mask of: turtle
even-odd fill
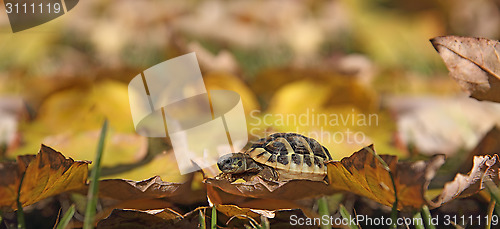
[[[316,181],[326,181],[327,170],[325,162],[333,159],[328,150],[314,139],[305,136],[297,133],[275,133],[257,141],[247,150],[243,152],[228,154],[219,158],[217,165],[223,174],[240,175],[248,173],[257,174],[266,179],[278,181],[284,181],[296,179],[302,179]]]

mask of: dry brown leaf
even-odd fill
[[[102,220],[98,223],[97,228],[103,229],[116,228],[163,228],[167,227],[184,228],[195,228],[199,227],[199,219],[200,213],[204,215],[207,228],[210,227],[210,219],[212,207],[199,207],[192,211],[182,215],[170,209],[142,211],[137,210],[115,209],[106,219]],[[290,216],[294,214],[298,218],[307,218],[300,209],[292,209],[274,210],[274,211],[243,208],[233,205],[216,205],[218,224],[225,224],[231,228],[243,228],[245,224],[248,225],[249,217],[259,223],[262,216],[268,218],[270,224],[276,227],[290,225]]]
[[[233,205],[218,205],[216,208],[218,212],[222,213],[227,216],[232,217],[232,216],[236,216],[239,218],[243,218],[239,215],[243,215],[248,216],[252,218],[257,219],[262,215],[267,217],[270,218],[274,217],[274,213],[272,211],[264,210],[255,210],[247,208],[241,208],[237,206]]]
[[[346,191],[367,197],[380,203],[388,206],[392,206],[395,200],[393,184],[390,177],[389,173],[375,157],[370,151],[374,151],[373,145],[362,149],[351,156],[340,161],[331,162],[327,164],[329,181],[331,189]],[[406,162],[398,162],[397,156],[384,155],[380,155],[392,172],[394,179],[398,197],[398,210],[406,210],[419,209],[422,205],[427,204],[424,194],[430,181],[434,176],[436,171],[444,162],[444,156],[440,155],[435,156],[428,161]]]
[[[475,156],[472,170],[470,171],[468,175],[458,174],[452,182],[448,182],[444,187],[440,195],[433,200],[433,205],[436,207],[448,202],[456,198],[460,198],[470,196],[480,191],[486,187],[485,182],[492,181],[496,184],[498,184],[500,180],[499,175],[500,169],[499,171],[500,165],[499,158],[497,154],[490,156]]]
[[[96,219],[102,219],[106,217],[111,213],[113,209],[130,209],[143,210],[173,207],[177,204],[184,205],[188,205],[194,202],[198,203],[206,200],[206,192],[203,190],[192,190],[192,180],[182,183],[175,183],[163,181],[158,175],[145,180],[140,181],[136,181],[120,179],[109,179],[99,181],[99,188],[98,195],[101,201],[101,209],[96,216]],[[89,185],[79,190],[79,193],[86,195]]]
[[[142,181],[136,181],[117,179],[101,180],[99,183],[99,196],[102,197],[115,199],[120,200],[148,199],[155,198],[161,198],[170,196],[181,193],[176,192],[182,184],[180,183],[174,183],[162,181],[160,177],[156,176]]]
[[[498,41],[481,38],[476,38],[452,36],[444,36],[431,39],[431,42],[444,61],[450,72],[450,76],[455,79],[464,90],[470,93],[471,97],[481,100],[487,100],[495,102],[500,102],[500,53],[500,45]]]
[[[209,178],[205,180],[207,184],[218,188],[225,192],[236,195],[255,198],[278,199],[294,200],[328,194],[332,194],[334,191],[330,190],[327,184],[321,182],[305,180],[292,180],[284,182],[278,181],[272,181],[266,180],[258,176],[253,176],[250,180],[246,181],[237,180],[233,183],[229,180],[219,177],[213,178]]]
[[[4,163],[0,164],[0,206],[15,209],[17,209],[16,200],[19,186],[21,179],[24,173],[24,179],[22,183],[20,201],[24,207],[37,202],[45,198],[65,192],[84,188],[87,178],[89,162],[81,161],[75,161],[71,158],[67,159],[60,153],[42,144],[39,154],[35,155],[18,156],[17,163]]]
[[[109,216],[114,209],[128,209],[143,210],[171,208],[176,209],[180,206],[192,206],[190,205],[206,202],[206,191],[202,188],[196,187],[203,185],[200,179],[196,178],[197,173],[193,173],[188,176],[189,177],[185,183],[176,183],[163,181],[158,175],[141,181],[136,181],[121,179],[108,179],[99,181],[99,189],[98,194],[100,202],[100,209],[96,215],[96,222]],[[83,195],[87,195],[88,186],[77,191]]]
[[[246,197],[241,195],[241,193],[238,193],[239,195],[232,194],[224,191],[216,187],[211,185],[207,185],[207,192],[206,194],[210,202],[216,205],[233,204],[243,208],[261,209],[265,210],[286,209],[301,209],[306,216],[311,217],[319,217],[318,213],[311,210],[312,206],[311,205],[315,203],[314,199],[310,199],[303,201],[292,201],[288,199],[275,199],[253,198]]]
[[[290,227],[290,216],[293,215],[297,216],[297,218],[306,218],[306,216],[301,209],[286,209],[268,210],[264,210],[248,208],[240,207],[233,205],[217,205],[216,208],[217,212],[223,214],[218,214],[218,218],[221,221],[226,223],[226,225],[232,228],[242,228],[247,221],[249,216],[261,224],[261,217],[266,217],[271,225],[273,225],[273,228],[282,228],[284,225],[286,229]],[[237,217],[240,220],[235,220]],[[231,217],[235,217],[236,218],[231,219]]]
[[[151,211],[128,210],[122,209],[115,209],[106,219],[102,220],[97,224],[97,228],[164,228],[172,225],[176,221],[178,221],[183,218],[183,216],[169,209],[164,209],[159,212]]]
[[[270,210],[283,209],[300,209],[307,217],[311,218],[315,218],[322,217],[318,213],[314,208],[315,204],[317,203],[317,199],[313,198],[305,200],[292,201],[288,200],[266,199],[251,199],[247,198],[244,202],[239,202],[236,204],[240,207],[256,209]]]

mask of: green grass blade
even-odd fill
[[[397,208],[398,204],[398,200],[396,184],[394,178],[393,174],[386,162],[377,154],[370,148],[369,147],[365,147],[382,165],[384,169],[388,172],[393,186],[394,192],[395,202],[394,200],[393,206],[391,212],[392,226],[391,224],[390,228],[397,228],[396,221],[397,223],[398,212]]]
[[[487,219],[485,229],[490,229],[492,225],[492,219],[494,212],[493,214],[495,207],[496,203],[495,199],[492,198],[490,201],[488,208],[487,215],[488,218]]]
[[[75,206],[73,205],[71,205],[69,209],[66,212],[61,220],[58,224],[56,228],[57,229],[64,229],[66,228],[73,217],[75,212]]]
[[[322,198],[318,199],[318,212],[321,218],[322,219],[324,215],[327,215],[329,219],[330,216],[328,206],[328,204],[325,197],[320,197]],[[330,225],[321,223],[321,229],[327,229],[332,227]]]
[[[397,207],[398,203],[397,194],[395,194],[396,198],[394,204],[393,202],[393,206],[391,210],[391,214],[392,226],[391,224],[390,228],[396,229],[397,227],[396,223],[398,218],[398,212]],[[392,178],[392,174],[391,176],[391,180],[393,180]],[[394,187],[394,190],[396,190],[396,187]],[[393,183],[394,185],[394,181],[392,181]]]
[[[211,229],[216,229],[217,227],[217,215],[216,206],[214,205],[212,209],[211,227]]]
[[[435,227],[432,223],[431,221],[432,217],[429,209],[427,205],[424,205],[421,210],[421,211],[423,215],[423,219],[426,226],[426,228],[431,229],[435,229]]]
[[[206,227],[205,213],[204,215],[201,209],[199,211],[199,219],[200,229],[205,229]]]
[[[491,181],[486,181],[488,182],[485,182],[487,189],[489,192],[492,198],[495,200],[497,206],[500,202],[500,191],[496,185]],[[500,208],[498,206],[495,208],[496,214],[500,216]]]
[[[422,224],[418,223],[414,223],[414,225],[415,229],[425,229],[424,224],[424,222],[420,212],[417,212],[413,217],[413,222],[422,222]]]
[[[97,152],[95,160],[91,172],[91,180],[87,198],[88,198],[83,229],[89,229],[93,228],[95,214],[96,212],[97,199],[98,185],[98,181],[100,174],[100,167],[104,146],[106,134],[108,126],[108,122],[109,121],[105,120],[103,125],[101,131],[97,148]]]
[[[20,229],[24,229],[26,228],[25,219],[22,203],[20,201],[21,189],[23,182],[25,174],[23,172],[23,174],[21,177],[19,186],[16,200],[17,206],[17,221],[18,223],[17,228]]]
[[[355,217],[352,217],[345,207],[341,204],[340,203],[339,210],[339,211],[341,215],[344,219],[347,219],[347,221],[351,221],[349,219]],[[351,229],[359,229],[358,225],[354,225],[348,224],[347,226]]]
[[[261,217],[261,225],[263,225],[259,228],[264,229],[270,229],[270,224],[268,219],[266,218],[268,217],[262,216]]]
[[[398,199],[396,197],[394,204],[393,202],[393,206],[391,210],[391,217],[392,223],[390,227],[391,228],[395,229],[397,228],[396,221],[397,223],[398,213],[397,207],[398,203]]]

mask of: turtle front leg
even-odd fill
[[[264,168],[257,174],[261,177],[266,180],[277,181],[278,181],[279,177],[279,175],[274,168],[272,168],[268,166],[264,166]]]

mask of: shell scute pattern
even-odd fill
[[[324,178],[327,172],[325,162],[332,159],[327,149],[321,145],[315,140],[296,133],[278,133],[270,135],[266,138],[261,139],[256,143],[246,152],[257,162],[271,167],[283,171],[280,176],[284,178],[296,179],[301,177],[316,180],[320,180]]]

